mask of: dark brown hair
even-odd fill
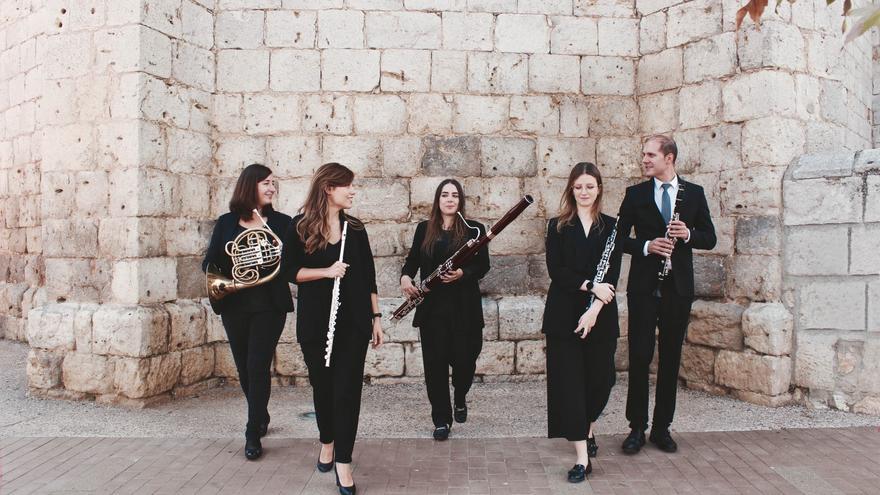
[[[571,224],[577,214],[577,205],[573,195],[573,187],[575,182],[583,175],[588,175],[595,178],[599,189],[597,197],[592,206],[591,215],[593,221],[592,228],[602,228],[601,214],[601,206],[603,195],[603,183],[601,175],[597,166],[590,162],[580,162],[573,167],[571,171],[560,201],[559,214],[557,224],[557,231],[561,232],[563,227]]]
[[[229,211],[238,215],[241,219],[246,221],[251,219],[253,215],[253,209],[258,208],[259,202],[257,190],[257,185],[271,175],[272,171],[266,166],[259,164],[251,164],[243,169],[236,183],[229,205]],[[274,211],[271,203],[262,207],[261,214],[265,216]]]
[[[300,210],[303,216],[298,223],[296,229],[297,233],[304,244],[306,253],[312,253],[320,249],[324,249],[328,246],[331,233],[331,228],[327,221],[328,203],[328,190],[337,187],[345,187],[351,185],[355,176],[350,169],[338,163],[332,162],[320,166],[316,171],[311,181],[310,187],[304,203]],[[343,213],[352,228],[359,230],[363,228],[363,224],[355,218]]]
[[[443,189],[447,184],[453,184],[458,193],[458,211],[463,217],[465,214],[465,195],[461,184],[456,179],[448,178],[440,182],[435,191],[433,204],[430,217],[428,221],[426,235],[421,247],[422,250],[429,255],[433,254],[434,244],[441,235],[443,226],[443,219],[439,204],[440,197]],[[457,214],[453,220],[453,226],[451,232],[450,249],[457,249],[460,245],[464,243],[467,232],[467,228],[464,223]]]
[[[645,139],[645,143],[652,141],[658,142],[661,154],[664,158],[667,155],[672,154],[673,158],[673,165],[677,158],[677,154],[678,152],[676,143],[673,139],[665,135],[659,134],[654,134]]]

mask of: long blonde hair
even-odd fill
[[[338,163],[332,162],[323,165],[317,169],[312,179],[306,199],[300,210],[303,216],[296,226],[297,234],[305,246],[305,252],[310,254],[320,249],[324,249],[328,246],[331,235],[331,228],[327,221],[327,215],[329,206],[327,190],[334,187],[345,187],[351,185],[354,179],[354,173],[348,168]],[[363,224],[355,218],[343,213],[352,228],[359,230],[363,228]]]
[[[601,175],[597,166],[590,162],[580,162],[573,167],[570,173],[567,183],[560,200],[559,212],[557,224],[557,231],[561,232],[564,227],[572,223],[577,214],[577,205],[573,193],[574,183],[583,175],[589,175],[596,179],[599,191],[590,213],[591,213],[593,228],[602,228],[601,213],[601,206],[603,195],[603,183]]]

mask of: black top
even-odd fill
[[[324,340],[328,330],[332,291],[335,279],[324,278],[308,282],[296,283],[295,278],[301,268],[326,268],[338,261],[341,241],[309,254],[305,254],[305,246],[296,231],[296,226],[303,216],[298,214],[293,220],[285,239],[284,258],[288,260],[286,267],[288,280],[298,285],[297,299],[299,306],[296,325],[297,340],[302,343]],[[357,230],[349,223],[343,260],[349,266],[340,284],[340,305],[337,313],[336,332],[351,331],[361,334],[368,340],[372,334],[372,310],[371,294],[377,293],[375,266],[366,229]],[[340,219],[346,215],[341,212]]]
[[[542,331],[549,336],[573,336],[580,317],[587,309],[591,293],[579,289],[585,281],[594,279],[608,238],[614,226],[615,218],[601,214],[601,228],[596,221],[587,236],[584,231],[583,224],[576,215],[571,225],[564,226],[561,232],[557,231],[558,217],[549,220],[546,238],[546,262],[551,282],[548,292],[544,311]],[[610,303],[603,306],[596,322],[587,339],[591,341],[617,339],[619,335],[617,300],[613,299]],[[622,253],[619,234],[603,282],[616,286],[619,277]]]
[[[456,329],[462,330],[472,328],[481,329],[484,325],[481,296],[478,281],[485,276],[490,267],[488,248],[484,245],[473,258],[462,267],[463,276],[456,281],[448,284],[440,284],[427,293],[424,301],[417,307],[413,322],[413,327],[419,327],[433,315],[455,313]],[[401,273],[414,279],[419,271],[423,279],[432,273],[438,266],[449,258],[460,246],[450,246],[450,234],[446,232],[436,241],[431,256],[421,248],[426,235],[428,222],[423,220],[417,226],[412,243]],[[486,228],[478,222],[468,220],[469,224],[479,228],[479,233],[468,228],[469,239],[475,239],[485,234]]]
[[[268,283],[245,289],[229,295],[214,303],[215,312],[222,314],[229,310],[245,312],[273,311],[292,312],[294,307],[289,286],[284,276],[284,267],[277,277]],[[240,216],[230,212],[219,217],[215,225],[209,246],[202,264],[203,272],[209,263],[216,265],[225,277],[231,278],[232,260],[226,253],[225,248],[227,242],[232,241],[246,229],[239,224]],[[283,241],[291,221],[289,216],[273,210],[268,216],[267,223],[272,231]]]
[[[628,187],[620,209],[620,234],[625,252],[631,255],[631,262],[627,290],[629,294],[651,294],[658,287],[658,273],[662,266],[664,258],[654,253],[644,257],[643,250],[646,242],[659,237],[664,237],[666,233],[666,224],[656,204],[654,197],[654,181],[653,179]],[[679,294],[683,296],[694,296],[693,249],[711,250],[716,244],[716,236],[706,198],[702,187],[684,180],[679,176],[679,187],[684,187],[681,202],[675,210],[691,232],[689,242],[677,241],[672,257],[672,278]],[[631,228],[635,228],[635,238],[630,237]]]

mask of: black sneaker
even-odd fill
[[[467,419],[467,414],[468,410],[466,405],[462,407],[455,406],[453,412],[455,422],[461,423],[465,423]]]
[[[438,441],[444,441],[448,439],[451,429],[451,425],[446,425],[435,428],[433,432],[433,438]]]

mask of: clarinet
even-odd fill
[[[618,214],[611,233],[606,241],[602,256],[598,265],[596,274],[593,279],[593,285],[604,282],[603,281],[610,265],[610,259],[615,246],[617,231],[617,226],[619,219],[619,214]],[[595,294],[591,293],[587,306],[587,310],[591,306],[595,299]]]
[[[661,287],[664,280],[668,275],[671,270],[672,264],[672,254],[664,258],[664,261],[658,273],[658,281],[657,286],[654,292],[654,297],[661,297]],[[680,217],[679,211],[677,211],[683,197],[684,187],[684,181],[679,178],[679,183],[675,201],[673,207],[671,221],[678,221]],[[674,238],[669,235],[668,225],[665,238],[673,242],[673,250],[679,238]]]
[[[340,287],[341,277],[335,277],[331,299],[332,300],[328,326],[327,342],[325,352],[325,367],[329,367],[334,339],[336,319],[340,301]],[[343,261],[343,258],[347,233],[348,222],[344,220],[342,229],[341,238],[339,261]]]

